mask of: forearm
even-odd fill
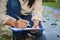
[[[16,21],[9,18],[6,22],[5,25],[14,26],[15,26],[16,22]]]
[[[42,0],[36,0],[36,2],[34,6],[34,10],[32,12],[32,20],[36,19],[37,20],[42,21],[43,17],[42,16],[42,10],[43,12],[42,5]]]

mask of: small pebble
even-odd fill
[[[57,37],[60,37],[58,34]]]
[[[49,20],[51,19],[46,19]]]
[[[42,21],[45,22],[47,21]]]
[[[58,25],[56,23],[52,23],[51,25]]]

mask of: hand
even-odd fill
[[[34,20],[34,24],[32,28],[39,28],[39,21],[38,20]],[[40,31],[38,30],[31,30],[30,32],[34,34]]]
[[[26,28],[28,26],[29,22],[29,21],[21,19],[16,21],[11,19],[10,17],[6,22],[5,25],[13,26],[17,28]]]
[[[21,19],[21,20],[16,21],[15,26],[18,28],[26,28],[28,26],[29,22],[26,20]]]

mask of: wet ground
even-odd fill
[[[44,34],[41,38],[41,40],[60,40],[60,9],[56,9],[45,6],[42,8],[44,8],[43,15],[43,20],[42,24],[45,30],[44,30],[43,34]]]

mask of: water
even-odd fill
[[[57,16],[60,16],[60,9],[55,9],[50,7],[44,6],[46,7],[42,7],[44,8],[43,15],[43,20],[47,22],[42,22],[42,24],[45,29],[43,34],[45,35],[46,39],[47,40],[60,40],[60,37],[58,37],[56,36],[59,35],[60,36],[60,18],[56,16],[56,18],[53,14],[59,15]],[[50,24],[55,24],[54,23],[58,25],[52,25]]]

